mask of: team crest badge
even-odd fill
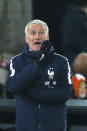
[[[47,72],[48,78],[50,80],[46,81],[45,80],[45,85],[49,88],[55,88],[56,84],[56,81],[54,79],[55,73],[53,67],[51,68],[49,68]]]

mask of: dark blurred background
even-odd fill
[[[50,38],[54,45],[54,46],[59,53],[61,53],[61,47],[60,49],[61,41],[61,32],[63,17],[69,4],[76,4],[80,5],[84,2],[86,2],[86,0],[48,0],[14,0],[16,1],[10,0],[0,0],[0,53],[4,53],[3,54],[5,58],[9,59],[14,55],[20,53],[24,46],[25,41],[24,38],[24,30],[25,26],[30,20],[35,19],[40,19],[44,21],[48,24],[50,31]]]

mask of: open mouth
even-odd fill
[[[41,42],[34,42],[34,45],[41,45]]]

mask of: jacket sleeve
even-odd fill
[[[60,80],[61,82],[60,82],[61,84],[55,88],[43,88],[43,89],[39,87],[39,88],[30,89],[31,94],[29,94],[33,100],[40,102],[38,103],[47,104],[59,104],[57,103],[63,104],[70,98],[72,94],[72,91],[73,87],[72,89],[71,71],[69,64],[69,63],[67,60],[64,65],[63,63],[63,66],[62,71],[58,79],[57,79],[58,81],[59,79],[58,84]]]
[[[30,87],[31,87],[32,83],[39,77],[39,68],[37,63],[35,62],[32,64],[25,65],[23,69],[20,70],[20,67],[18,66],[16,58],[13,58],[10,62],[9,70],[8,79],[8,84],[7,88],[8,86],[8,91],[12,93],[21,93],[25,91]]]

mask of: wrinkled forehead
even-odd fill
[[[35,24],[33,23],[29,25],[27,29],[28,32],[33,30],[40,31],[41,30],[46,31],[46,27],[44,25],[40,24]]]

